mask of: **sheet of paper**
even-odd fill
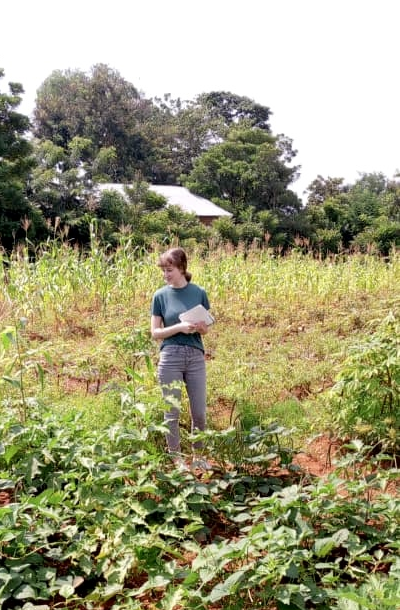
[[[212,325],[215,321],[209,312],[205,309],[203,305],[200,304],[186,311],[179,315],[179,320],[195,323],[204,321],[208,325]]]

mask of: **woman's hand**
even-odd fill
[[[208,326],[203,322],[196,323],[188,322],[180,322],[168,327],[163,327],[162,317],[151,315],[151,334],[153,339],[160,340],[167,338],[179,333],[182,333],[187,335],[197,333],[204,335],[208,332]]]
[[[206,323],[204,322],[199,322],[192,325],[195,327],[195,331],[193,332],[197,332],[202,335],[203,335],[207,334],[208,330],[208,327]]]
[[[196,330],[196,324],[190,322],[186,322],[184,321],[177,325],[179,327],[179,331],[185,334],[192,334],[199,331]]]
[[[181,332],[185,334],[189,334],[198,333],[202,335],[206,334],[208,331],[208,327],[205,322],[199,322],[195,323],[187,322],[181,322],[180,327],[181,325]]]

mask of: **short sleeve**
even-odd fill
[[[202,305],[208,310],[210,309],[210,305],[208,297],[206,292],[203,288],[202,293]]]
[[[151,306],[151,315],[159,316],[163,315],[161,313],[161,305],[160,300],[157,294],[155,294],[152,299]]]

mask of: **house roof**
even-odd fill
[[[181,186],[165,185],[149,185],[149,189],[154,192],[165,197],[169,205],[178,205],[184,212],[196,214],[199,217],[220,217],[222,216],[231,217],[232,214],[208,200],[192,193],[186,188]],[[103,183],[98,185],[99,190],[115,190],[125,197],[124,184],[114,183]]]
[[[231,217],[232,214],[208,200],[192,193],[186,188],[181,186],[161,185],[150,185],[149,189],[165,197],[170,205],[177,205],[184,211],[190,213],[194,213],[198,216],[218,217],[223,216]]]

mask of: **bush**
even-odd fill
[[[400,325],[392,312],[381,324],[377,331],[363,343],[354,347],[347,358],[329,395],[335,423],[341,435],[356,436],[373,445],[378,444],[383,449],[397,454],[400,447],[400,390]]]

